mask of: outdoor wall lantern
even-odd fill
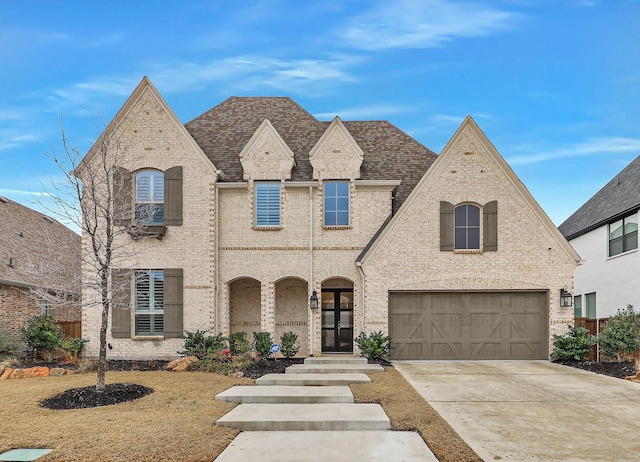
[[[564,286],[564,288],[560,289],[560,306],[563,307],[568,307],[572,306],[573,300],[573,295],[567,290],[567,286]]]
[[[313,290],[312,294],[310,298],[310,309],[318,309],[318,298],[316,290]]]

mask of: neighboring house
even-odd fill
[[[78,298],[80,294],[80,277],[81,237],[57,221],[43,214],[0,196],[0,331],[7,331],[18,339],[22,327],[26,327],[28,319],[41,314],[50,314],[61,322],[81,321],[81,314]]]
[[[269,331],[277,341],[284,331],[298,333],[302,356],[335,352],[354,353],[353,337],[360,332],[384,331],[393,335],[395,358],[491,359],[548,358],[551,335],[564,331],[573,318],[572,308],[560,308],[560,288],[570,287],[578,257],[471,118],[466,119],[439,157],[402,131],[385,121],[319,121],[287,97],[232,97],[183,125],[145,76],[104,133],[128,148],[120,176],[126,186],[116,203],[129,204],[130,214],[118,222],[122,227],[137,223],[137,232],[122,236],[139,249],[136,257],[113,273],[114,287],[128,287],[117,299],[108,333],[109,357],[128,358],[173,357],[182,347],[181,333],[205,328],[220,333]],[[100,310],[83,310],[83,337],[98,338]],[[97,354],[97,341],[87,345],[89,354]],[[310,309],[310,301],[317,293],[319,309]],[[84,162],[92,161],[91,150]]]
[[[631,304],[640,309],[640,288],[637,283],[637,275],[640,271],[640,255],[638,251],[638,212],[640,208],[640,157],[638,157],[625,168],[566,220],[559,229],[584,261],[575,272],[575,316],[594,319],[611,317],[619,309]]]

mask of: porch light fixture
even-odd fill
[[[568,307],[572,306],[573,302],[573,295],[567,290],[567,286],[565,284],[564,288],[560,289],[560,306],[563,307]]]
[[[318,298],[316,290],[313,290],[312,294],[310,298],[310,309],[318,309]]]

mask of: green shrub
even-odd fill
[[[608,320],[604,325],[597,339],[600,349],[602,355],[607,359],[619,361],[623,361],[631,359],[635,351],[639,350],[640,344],[640,325],[639,314],[635,312],[632,305],[627,305],[626,309],[618,309],[617,313]]]
[[[22,338],[32,352],[37,356],[42,357],[52,352],[61,346],[64,336],[62,330],[53,317],[48,315],[42,315],[31,318],[28,322],[27,327],[21,329]]]
[[[85,344],[89,342],[89,339],[79,338],[66,338],[62,340],[61,348],[70,354],[72,358],[76,361],[81,357]]]
[[[12,358],[20,355],[22,349],[20,343],[17,339],[7,332],[0,331],[0,361],[8,358]]]
[[[390,354],[391,346],[391,336],[384,336],[381,331],[380,331],[370,333],[368,337],[364,332],[361,332],[354,340],[361,352],[361,355],[370,360],[386,358]]]
[[[250,344],[247,338],[247,332],[235,332],[230,334],[228,338],[229,347],[232,356],[236,356],[246,354],[250,349]]]
[[[582,361],[587,359],[591,350],[590,347],[596,343],[595,337],[590,335],[588,330],[583,327],[576,327],[569,325],[568,333],[561,335],[553,334],[553,350],[551,354],[555,359],[564,360],[575,360]]]
[[[260,359],[264,359],[268,358],[271,354],[270,348],[273,343],[271,333],[267,332],[254,332],[253,335],[254,340],[253,345],[254,350],[259,354]]]
[[[185,335],[181,336],[184,340],[184,351],[179,351],[178,354],[185,356],[194,356],[199,359],[203,359],[210,355],[217,355],[221,350],[225,348],[225,338],[222,334],[218,334],[211,336],[205,335],[210,331],[206,330],[196,330],[195,332],[185,331]]]
[[[297,342],[298,338],[298,334],[290,331],[282,334],[280,338],[281,346],[281,352],[284,357],[288,359],[292,358],[299,352],[300,346]]]

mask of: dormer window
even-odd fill
[[[324,181],[324,227],[345,227],[349,226],[349,181]]]
[[[160,225],[164,224],[164,174],[156,170],[143,170],[135,174],[135,218],[137,224],[146,225]]]

